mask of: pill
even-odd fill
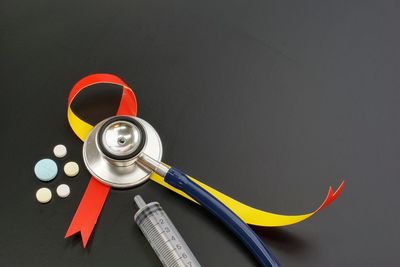
[[[64,166],[64,171],[67,176],[72,177],[76,176],[79,172],[79,165],[75,162],[72,161],[67,163]]]
[[[61,144],[54,146],[53,152],[56,157],[61,158],[65,156],[66,156],[67,152],[67,148],[63,145]]]
[[[56,177],[58,170],[57,165],[53,160],[49,159],[43,159],[39,161],[35,164],[34,170],[35,174],[38,179],[42,181],[48,181],[52,180]]]
[[[44,204],[44,203],[48,203],[51,199],[52,198],[52,194],[49,188],[44,187],[39,189],[38,189],[36,193],[36,197],[37,201]]]
[[[70,187],[66,184],[61,184],[57,187],[56,191],[58,196],[62,198],[65,198],[69,196],[70,192]]]

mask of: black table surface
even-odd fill
[[[400,5],[398,1],[165,1],[158,0],[94,1],[20,1],[2,0],[0,4],[0,23],[1,139],[3,146],[1,156],[0,205],[1,211],[0,266],[162,266],[133,221],[133,195],[140,194],[148,201],[159,201],[170,216],[203,266],[258,266],[252,256],[228,230],[203,209],[153,182],[128,190],[112,190],[86,249],[82,248],[79,236],[64,240],[64,235],[89,180],[81,155],[82,144],[69,127],[66,118],[67,96],[74,83],[85,75],[96,73],[114,73],[134,88],[139,104],[139,115],[152,123],[162,137],[164,148],[164,161],[179,167],[196,178],[249,205],[276,213],[297,214],[309,212],[321,203],[330,184],[336,188],[344,178],[346,185],[340,198],[321,213],[302,223],[282,228],[255,229],[270,247],[283,266],[396,266],[399,246],[400,126],[400,34]],[[52,147],[59,143],[66,144],[69,153],[66,158],[56,160],[60,168],[65,161],[74,160],[82,166],[79,175],[71,180],[60,172],[54,181],[44,184],[54,191],[59,183],[69,183],[72,193],[66,200],[55,197],[48,205],[41,205],[35,199],[35,190],[44,185],[34,177],[33,166],[40,158],[52,157]],[[93,122],[114,113],[118,100],[117,89],[108,86],[82,99],[77,108],[80,114]]]

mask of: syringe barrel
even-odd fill
[[[139,208],[134,217],[135,221],[154,250],[165,267],[200,267],[199,263],[174,225],[168,216],[164,211],[158,202],[153,202],[146,204],[140,196],[135,196],[135,202]]]

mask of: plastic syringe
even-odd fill
[[[165,267],[201,267],[201,266],[176,228],[171,221],[158,202],[145,203],[141,196],[137,194],[134,198],[136,204],[139,209],[135,214],[134,219],[164,266]]]

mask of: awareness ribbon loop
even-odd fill
[[[334,201],[340,194],[344,186],[344,180],[335,192],[330,186],[327,196],[320,206],[315,210],[309,213],[300,215],[282,215],[268,212],[253,208],[238,201],[195,179],[190,177],[197,184],[223,203],[245,222],[250,225],[265,227],[271,227],[284,226],[300,222],[310,217]],[[101,83],[106,83],[118,85],[122,87],[123,91],[118,110],[116,115],[125,115],[136,116],[137,110],[137,105],[136,98],[131,88],[117,76],[110,74],[93,74],[83,78],[75,84],[70,93],[68,100],[68,120],[72,129],[79,138],[84,141],[91,130],[93,126],[78,117],[71,109],[71,104],[76,96],[83,90],[94,84]],[[89,183],[65,236],[68,237],[80,231],[82,238],[84,248],[88,241],[96,223],[108,194],[110,187],[98,181],[92,176]],[[159,184],[196,203],[190,196],[166,183],[162,177],[152,172],[150,179]]]

